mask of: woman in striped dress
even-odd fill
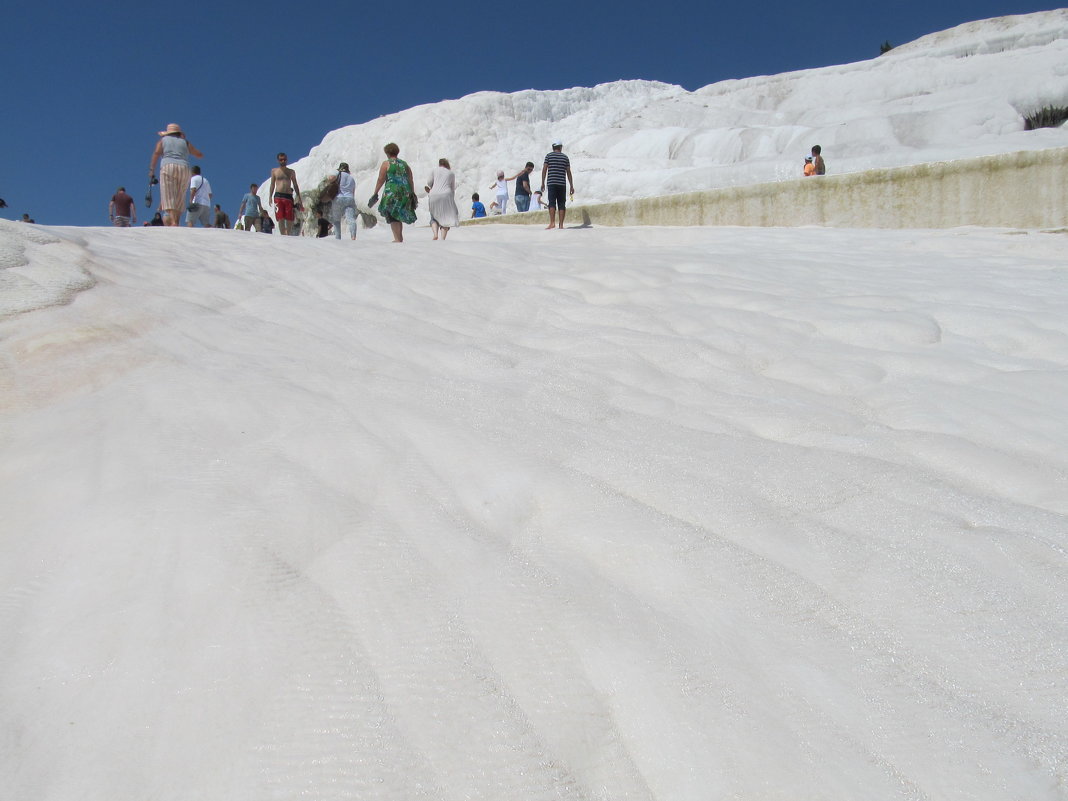
[[[189,159],[190,155],[203,159],[203,153],[186,141],[184,132],[178,124],[170,123],[165,131],[158,132],[160,137],[151,158],[150,169],[150,177],[154,177],[156,165],[160,162],[160,207],[165,212],[164,224],[168,226],[178,226],[189,186],[191,174]]]

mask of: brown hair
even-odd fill
[[[384,152],[388,157],[393,158],[399,155],[399,147],[394,143],[390,143],[384,146]]]
[[[452,169],[451,168],[450,164],[447,158],[443,157],[439,159],[439,166],[442,166],[448,169]]]

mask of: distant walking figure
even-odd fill
[[[559,139],[552,143],[552,151],[545,156],[541,178],[541,190],[546,190],[550,217],[550,222],[546,230],[557,227],[556,214],[559,209],[559,228],[563,229],[566,212],[566,192],[570,183],[570,193],[574,195],[574,184],[569,159],[562,151],[562,143]]]
[[[238,212],[238,216],[243,222],[245,231],[252,231],[255,227],[259,225],[262,212],[261,202],[258,193],[258,185],[254,183],[250,185],[250,191],[244,195]]]
[[[209,228],[214,225],[211,215],[211,203],[213,194],[210,183],[201,174],[200,166],[194,166],[191,170],[192,174],[189,187],[189,204],[187,212],[186,225],[191,228],[199,221],[202,227]]]
[[[529,210],[532,192],[532,188],[530,185],[530,175],[535,166],[532,162],[527,162],[524,169],[511,178],[506,180],[515,180],[514,198],[516,210],[520,212],[525,212]]]
[[[160,139],[153,152],[150,164],[150,178],[155,176],[156,165],[160,163],[160,206],[165,214],[164,222],[165,226],[179,226],[191,175],[189,159],[190,155],[203,159],[203,153],[187,141],[180,125],[171,122],[164,131],[159,132]]]
[[[499,214],[507,214],[508,193],[507,188],[507,181],[503,170],[499,170],[497,174],[497,178],[494,184],[491,184],[489,188],[496,189],[496,205]]]
[[[294,235],[295,210],[302,209],[300,191],[295,171],[287,166],[288,160],[287,154],[280,152],[277,156],[278,166],[271,170],[271,181],[269,193],[275,205],[276,215],[280,236]]]
[[[368,202],[371,207],[379,200],[379,191],[383,192],[378,208],[390,225],[395,243],[403,243],[403,223],[413,224],[416,219],[415,210],[417,203],[411,170],[407,163],[399,158],[399,147],[394,143],[389,143],[384,148],[387,159],[381,163],[378,177],[373,196]]]
[[[351,241],[357,239],[357,214],[355,196],[356,183],[350,172],[349,166],[345,161],[339,165],[336,177],[338,184],[337,196],[332,200],[331,211],[331,219],[334,225],[336,239],[341,240],[342,218],[347,219],[350,237]]]
[[[431,226],[434,240],[439,239],[439,232],[442,240],[446,239],[450,228],[459,225],[459,213],[455,200],[455,177],[451,169],[449,161],[445,158],[440,158],[438,165],[433,171],[424,188],[429,194],[428,203],[431,219]]]
[[[109,216],[113,226],[118,227],[129,227],[136,222],[136,205],[134,199],[126,192],[124,187],[119,187],[109,203]]]
[[[816,175],[824,175],[826,172],[826,166],[821,154],[822,150],[820,145],[814,145],[811,150]]]

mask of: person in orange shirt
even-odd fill
[[[805,158],[805,162],[803,170],[805,178],[816,174],[816,169],[811,156]]]

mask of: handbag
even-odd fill
[[[197,187],[196,191],[191,190],[192,194],[191,196],[191,200],[187,207],[187,212],[194,212],[200,204],[193,201],[193,198],[195,198],[196,192],[203,186],[204,180],[203,176],[200,176],[202,179],[201,185]]]

